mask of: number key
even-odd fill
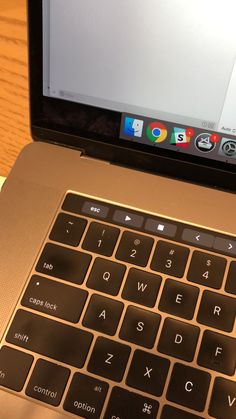
[[[181,278],[183,276],[189,253],[189,249],[188,248],[163,241],[159,241],[157,244],[151,265],[151,269],[160,272],[177,277]]]
[[[146,266],[148,261],[153,244],[154,240],[152,238],[138,234],[125,231],[122,237],[116,254],[116,258],[123,261],[137,265],[142,266]]]
[[[200,284],[213,288],[218,289],[221,287],[224,275],[226,265],[226,261],[224,258],[210,254],[205,253],[198,251],[194,251],[187,276],[188,281]]]
[[[82,248],[92,252],[98,253],[107,256],[111,256],[113,252],[114,248],[120,232],[120,230],[114,227],[109,226],[101,223],[92,222],[90,225],[84,241],[82,247]]]

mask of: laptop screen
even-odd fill
[[[236,165],[236,27],[235,23],[236,7],[235,0],[98,0],[43,0],[43,96],[50,98],[91,107],[102,112],[113,111],[115,128],[112,140],[121,146],[137,147],[153,153],[163,152],[180,153],[184,159],[201,158]],[[96,131],[98,135],[109,135],[109,130],[104,119],[104,126],[100,129],[87,125],[87,130]],[[78,111],[78,128],[82,118]],[[72,124],[76,125],[74,116]]]

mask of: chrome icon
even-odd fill
[[[149,124],[146,131],[147,136],[149,140],[155,143],[159,143],[163,141],[167,138],[167,133],[168,135],[167,129],[162,123],[158,122],[153,122]]]

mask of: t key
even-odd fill
[[[188,248],[163,241],[159,240],[157,244],[151,265],[151,269],[160,272],[177,277],[181,278],[183,276],[189,253],[189,249]]]

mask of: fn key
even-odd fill
[[[19,392],[21,391],[23,387],[29,371],[33,361],[33,357],[20,351],[5,346],[0,349],[0,387],[2,386],[10,389]]]

